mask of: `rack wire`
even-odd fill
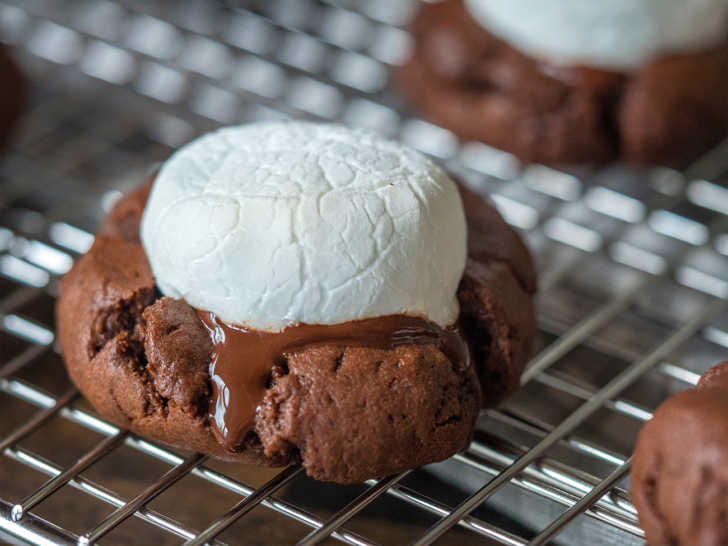
[[[0,513],[0,537],[14,543],[62,544],[83,543],[316,543],[334,540],[357,545],[384,543],[641,544],[644,540],[628,495],[627,476],[636,432],[664,397],[695,384],[700,373],[722,359],[728,345],[728,236],[727,143],[712,151],[684,172],[661,168],[638,170],[616,165],[599,170],[563,170],[519,163],[513,156],[480,143],[459,141],[449,132],[415,116],[388,85],[390,70],[405,59],[412,44],[404,26],[417,4],[384,0],[275,0],[266,2],[142,1],[1,0],[0,39],[8,42],[33,84],[26,114],[16,137],[0,162]],[[447,461],[354,487],[315,483],[295,467],[275,471],[222,463],[153,443],[100,419],[66,379],[54,342],[53,307],[58,279],[90,244],[97,223],[118,197],[182,143],[219,125],[284,117],[299,117],[366,126],[430,154],[494,203],[530,244],[540,271],[538,350],[522,379],[523,389],[500,408],[482,413],[471,447]]]

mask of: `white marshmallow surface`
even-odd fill
[[[656,55],[693,51],[708,47],[725,38],[728,31],[728,0],[465,0],[469,12],[485,28],[529,55],[551,61],[555,64],[578,64],[625,71],[631,71]]]
[[[141,239],[161,293],[186,300],[194,308],[213,312],[226,322],[260,330],[278,331],[293,323],[328,324],[394,314],[420,315],[442,326],[453,324],[459,312],[456,291],[466,262],[466,225],[459,191],[444,171],[420,153],[369,132],[299,121],[264,123],[220,129],[183,146],[165,162],[158,173],[141,221]]]

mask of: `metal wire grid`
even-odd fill
[[[7,425],[0,440],[4,463],[11,460],[48,477],[13,500],[5,494],[10,482],[0,482],[0,532],[15,540],[40,543],[92,543],[137,518],[193,545],[211,541],[235,523],[260,506],[305,524],[312,532],[291,538],[311,545],[330,536],[352,545],[378,542],[357,529],[356,520],[370,507],[390,497],[432,517],[412,539],[420,544],[474,537],[501,544],[584,543],[585,536],[620,544],[640,543],[641,534],[624,482],[635,432],[662,398],[693,383],[728,348],[728,280],[727,191],[720,185],[728,150],[717,149],[684,173],[663,169],[637,171],[615,166],[601,171],[564,172],[537,165],[522,166],[510,155],[477,143],[460,143],[450,133],[410,115],[387,86],[388,69],[406,57],[410,39],[401,27],[414,6],[409,2],[275,1],[227,8],[208,1],[178,3],[33,1],[0,2],[0,35],[12,44],[37,85],[22,130],[0,166],[0,375],[1,409],[20,399],[38,409]],[[182,142],[217,125],[279,116],[309,117],[366,126],[399,138],[437,158],[479,191],[490,195],[507,220],[523,231],[536,256],[541,274],[540,348],[523,377],[523,390],[504,406],[481,416],[476,438],[467,451],[426,470],[442,478],[446,491],[465,491],[445,500],[425,487],[426,473],[420,470],[370,482],[352,498],[343,494],[337,508],[322,516],[304,502],[285,498],[286,488],[305,479],[298,468],[287,468],[258,487],[220,471],[199,454],[180,454],[109,425],[80,402],[74,387],[57,393],[39,378],[23,374],[54,354],[51,307],[58,277],[89,244],[94,226],[120,192],[139,181],[152,162],[163,159]],[[156,510],[152,501],[189,475],[201,479],[201,497],[208,499],[225,489],[240,500],[198,528]],[[130,497],[88,478],[88,471],[124,447],[165,464],[167,471]],[[38,514],[38,506],[68,486],[113,507],[113,511],[79,533]],[[101,439],[71,464],[60,464],[23,444],[37,432],[57,426],[59,418],[101,435]],[[313,499],[323,486],[306,480],[307,491]]]

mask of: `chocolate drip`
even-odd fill
[[[288,353],[315,345],[336,343],[347,347],[351,346],[390,349],[401,345],[434,344],[457,366],[466,367],[470,365],[470,350],[457,326],[445,329],[425,319],[403,315],[393,315],[329,325],[311,324],[296,324],[276,333],[255,330],[224,323],[213,312],[197,311],[198,315],[209,332],[213,343],[210,370],[213,392],[210,408],[210,420],[228,450],[234,450],[241,445],[247,432],[254,427],[256,409],[262,402],[272,368]]]

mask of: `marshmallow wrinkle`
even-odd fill
[[[455,184],[444,171],[420,153],[366,131],[297,121],[265,123],[219,129],[188,144],[171,156],[160,169],[142,218],[141,239],[160,290],[167,296],[183,298],[195,308],[213,312],[225,322],[265,331],[278,331],[294,323],[329,324],[395,314],[419,315],[445,327],[454,323],[459,311],[456,293],[466,262],[466,228],[462,204]]]

